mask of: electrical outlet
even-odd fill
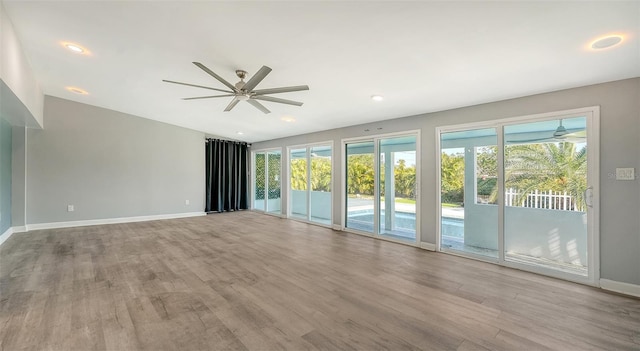
[[[635,180],[635,169],[633,168],[616,168],[616,180]]]
[[[68,205],[67,207],[67,211],[70,212],[74,212],[74,205]]]
[[[190,200],[185,200],[185,205],[189,205],[190,204]]]

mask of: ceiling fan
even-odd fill
[[[201,63],[197,62],[192,62],[198,67],[230,89],[228,90],[186,83],[168,80],[163,80],[164,82],[189,86],[212,90],[227,93],[222,95],[215,95],[185,98],[182,100],[189,100],[204,99],[222,97],[234,97],[224,110],[226,112],[230,111],[241,101],[245,101],[266,114],[271,112],[257,100],[273,102],[298,106],[302,106],[304,103],[295,101],[268,96],[266,95],[307,90],[310,88],[306,85],[294,86],[253,90],[272,70],[270,67],[264,66],[246,82],[243,80],[247,77],[247,72],[243,70],[236,70],[235,72],[240,81],[233,85]]]
[[[558,126],[551,136],[542,138],[521,140],[508,140],[507,143],[518,143],[541,142],[582,142],[586,137],[586,130],[581,130],[574,132],[570,132],[564,127],[562,123],[562,119],[560,119]]]

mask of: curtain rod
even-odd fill
[[[212,141],[220,141],[224,142],[233,143],[244,144],[248,146],[251,146],[251,143],[249,143],[242,141],[229,140],[214,138],[205,138],[206,143],[207,142]]]

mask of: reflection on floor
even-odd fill
[[[330,226],[332,224],[330,218],[318,217],[312,215],[310,221],[310,222],[317,223]],[[291,218],[307,221],[309,220],[306,214],[296,213],[295,212],[291,214]]]
[[[561,272],[584,276],[588,276],[588,270],[586,266],[576,265],[568,263],[549,260],[545,258],[537,257],[511,252],[507,252],[505,256],[506,261],[522,264],[541,267]],[[464,238],[443,236],[441,245],[443,251],[455,251],[464,254],[471,254],[498,259],[498,252],[497,250],[468,245],[464,245]]]
[[[464,238],[460,237],[444,236],[443,234],[441,246],[444,251],[449,250],[460,251],[464,253],[468,253],[487,257],[498,258],[498,251],[496,250],[474,246],[464,244]]]
[[[569,263],[554,261],[544,258],[530,256],[511,252],[507,252],[505,258],[507,261],[529,265],[550,268],[557,271],[578,275],[584,276],[588,276],[588,268],[585,266],[571,264]]]
[[[393,230],[385,230],[384,233],[381,233],[381,236],[387,237],[393,239],[405,241],[415,242],[416,239],[415,234],[415,230],[409,230],[401,228],[397,228]],[[347,228],[356,230],[368,233],[373,233],[374,228],[373,223],[366,221],[355,220],[350,217],[347,222]]]

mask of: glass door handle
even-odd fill
[[[587,187],[584,192],[584,201],[586,206],[592,208],[593,208],[593,186],[589,186],[591,187]]]

